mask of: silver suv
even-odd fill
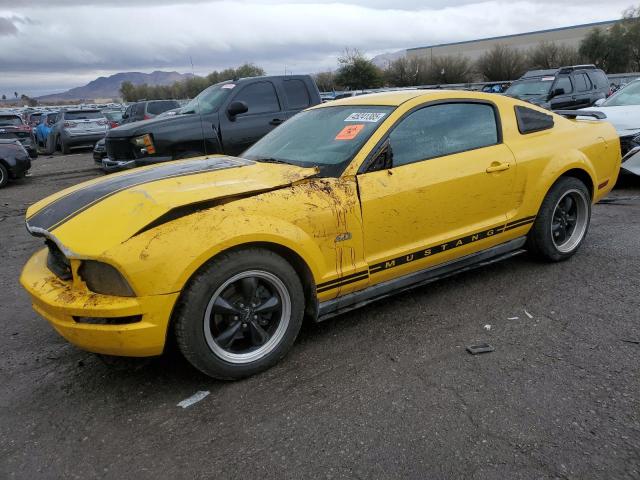
[[[91,109],[73,110],[61,111],[56,118],[56,122],[53,127],[50,135],[53,135],[53,145],[64,154],[68,154],[71,148],[78,147],[93,147],[98,140],[104,138],[108,129],[109,122],[100,110]]]

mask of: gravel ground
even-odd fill
[[[268,479],[339,478],[384,479],[414,478],[517,479],[640,479],[640,179],[631,179],[612,193],[610,203],[594,206],[592,226],[582,250],[568,262],[548,266],[523,256],[433,284],[322,323],[305,325],[293,352],[276,367],[259,376],[235,383],[216,382],[196,372],[175,352],[147,362],[109,364],[68,344],[31,310],[27,296],[18,283],[20,269],[42,241],[29,236],[23,225],[24,210],[33,202],[60,189],[98,175],[89,153],[35,159],[31,177],[0,190],[0,352],[0,479],[70,478],[149,479],[167,478]],[[484,340],[495,346],[495,352],[471,357],[464,346]],[[199,391],[210,391],[208,397],[184,410],[176,405]]]

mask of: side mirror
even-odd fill
[[[236,116],[245,113],[249,110],[247,103],[243,101],[234,101],[228,106],[227,112],[232,119]]]
[[[601,98],[597,100],[596,100],[594,104],[596,106],[601,106],[605,101],[605,99]]]
[[[555,88],[551,93],[550,98],[566,94],[564,88]]]

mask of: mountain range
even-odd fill
[[[193,74],[183,74],[176,72],[155,71],[151,73],[131,72],[125,72],[119,73],[106,77],[100,77],[90,82],[85,86],[73,88],[65,92],[41,96],[36,99],[42,103],[50,101],[56,101],[79,100],[92,101],[96,99],[111,99],[120,97],[120,87],[123,82],[128,81],[136,85],[144,84],[153,85],[169,85],[177,81],[185,80],[193,76]]]

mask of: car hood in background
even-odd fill
[[[584,108],[579,110],[592,110],[600,111],[606,114],[607,118],[606,121],[609,121],[616,129],[618,135],[622,137],[632,135],[635,133],[640,133],[640,105],[635,106],[614,106],[608,107],[604,106]]]
[[[69,258],[97,257],[115,245],[121,244],[139,232],[150,229],[154,222],[170,212],[173,218],[190,214],[200,209],[213,208],[220,202],[257,194],[287,186],[317,174],[317,169],[290,165],[262,163],[234,157],[217,156],[170,162],[138,169],[83,183],[62,191],[36,203],[27,210],[26,228],[34,235],[46,237],[54,241]]]
[[[196,114],[179,114],[181,115],[162,116],[158,116],[151,119],[138,121],[130,123],[126,123],[110,130],[106,133],[108,138],[129,138],[133,136],[149,133],[155,129],[163,127],[171,127],[172,124],[181,122],[184,118]]]

